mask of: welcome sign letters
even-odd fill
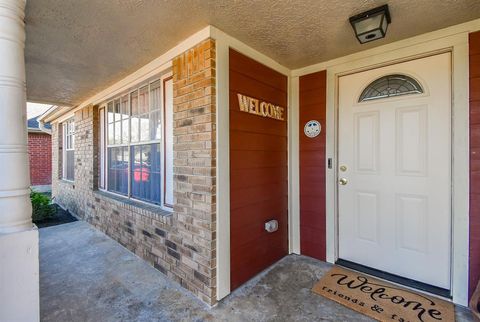
[[[284,114],[285,110],[283,107],[275,105],[271,103],[263,101],[244,95],[237,93],[240,111],[264,117],[266,117],[282,121],[286,120]]]

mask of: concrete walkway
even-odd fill
[[[311,293],[311,286],[329,269],[330,265],[306,257],[290,255],[236,291],[215,307],[209,308],[185,290],[114,241],[84,222],[75,222],[58,226],[40,229],[40,287],[41,317],[42,321],[93,321],[97,322],[118,321],[369,321],[372,320],[325,298]],[[456,308],[457,321],[473,321],[469,312],[461,308]]]

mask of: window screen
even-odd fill
[[[73,119],[70,119],[63,123],[63,179],[73,181],[74,179],[75,160],[74,156],[75,144],[75,124]]]
[[[173,140],[165,140],[165,130],[163,126],[165,112],[169,112],[169,122],[173,122],[172,112],[173,108],[171,77],[151,81],[138,87],[107,102],[105,106],[107,113],[105,126],[106,130],[106,142],[107,169],[106,190],[140,200],[169,207],[172,192],[165,194],[166,178],[170,178],[167,183],[170,183],[172,175],[170,174],[164,178],[166,170],[165,158],[165,151],[167,151],[169,163],[168,168],[169,173],[174,169],[170,166],[173,144]],[[170,139],[173,134],[173,126],[169,126],[167,135]],[[169,81],[168,89],[171,93],[165,94],[165,87],[163,83]],[[165,195],[169,196],[168,204]]]
[[[132,146],[132,167],[131,171],[132,175],[132,197],[139,199],[156,203],[160,203],[161,199],[161,155],[160,144],[147,144],[145,145],[138,145]]]

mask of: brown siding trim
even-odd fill
[[[230,113],[229,117],[230,131],[230,244],[231,291],[284,256],[288,253],[288,178],[287,131],[287,77],[231,49],[229,55]],[[237,94],[241,94],[277,105],[285,107],[285,122],[240,111]],[[279,230],[270,234],[264,230],[264,223],[275,218],[279,223]]]
[[[326,216],[325,193],[326,150],[326,70],[300,77],[299,88],[299,105],[300,111],[299,116],[300,122],[299,126],[300,144],[299,148],[300,170],[300,238],[301,254],[321,260],[326,260]],[[322,127],[320,135],[314,138],[307,138],[303,132],[305,123],[310,120],[315,120],[319,121]]]
[[[480,278],[480,32],[476,32],[469,35],[469,53],[470,89],[470,116],[469,120],[470,124],[470,182],[469,245],[469,298],[471,297],[475,289]]]

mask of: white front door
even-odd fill
[[[339,77],[339,103],[338,172],[339,258],[393,274],[450,290],[451,216],[451,60],[449,52],[437,55]]]

